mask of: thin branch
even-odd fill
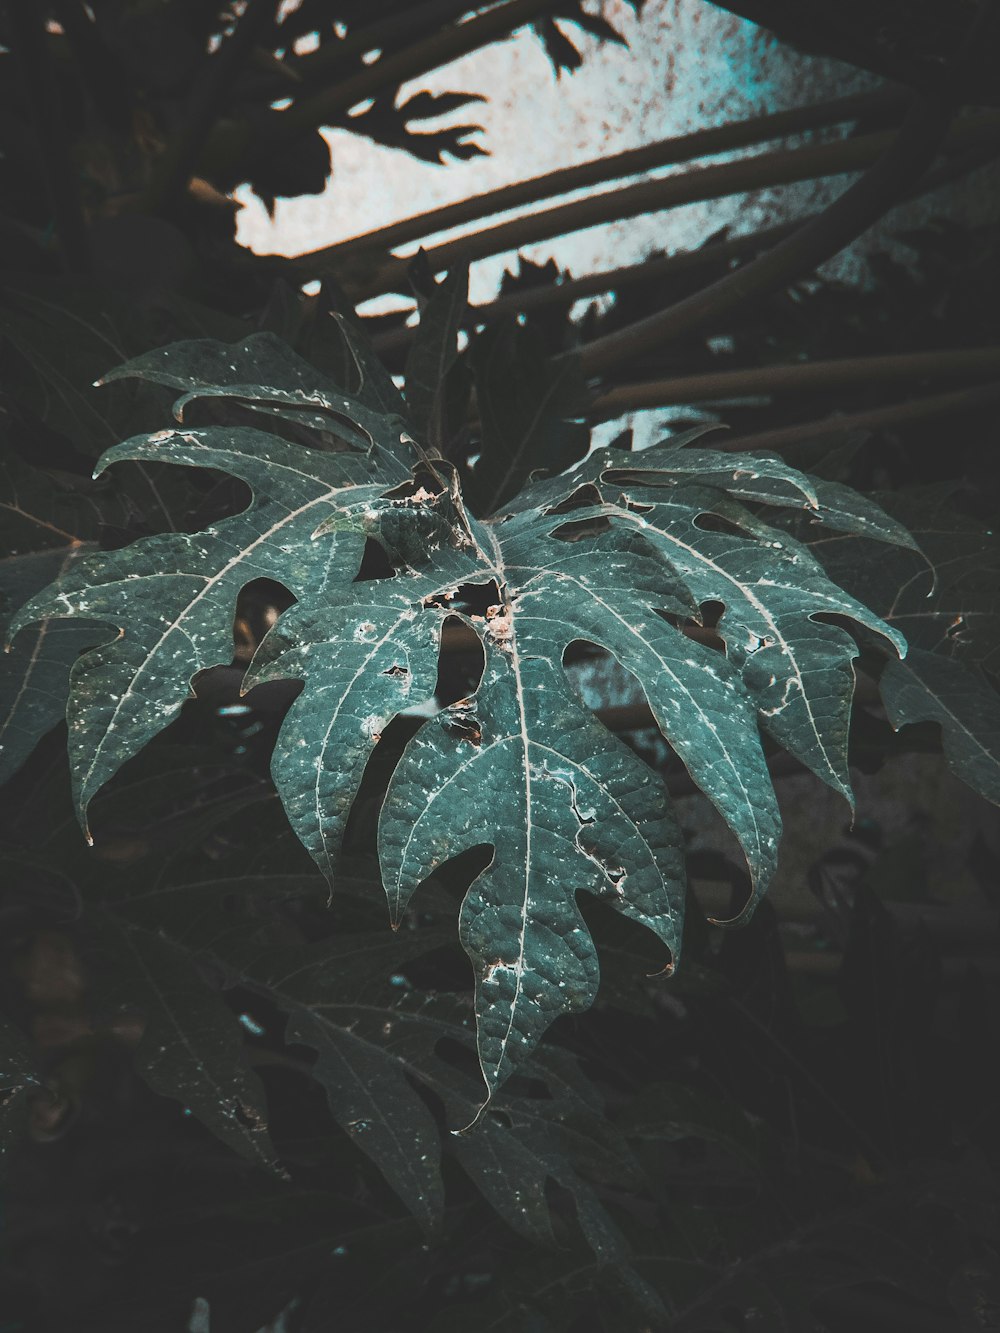
[[[881,89],[808,106],[794,108],[665,139],[637,148],[524,180],[411,217],[297,258],[299,262],[339,259],[359,250],[389,251],[407,243],[462,225],[580,189],[756,144],[860,119],[864,116],[885,116],[900,108],[903,96],[896,90]]]
[[[611,190],[530,214],[430,248],[425,251],[432,270],[436,272],[594,226],[684,205],[775,186],[862,170],[886,156],[895,138],[893,132],[884,132],[800,149],[775,151]],[[954,151],[984,142],[996,142],[1000,134],[1000,112],[992,110],[965,116],[946,139],[946,150]],[[376,270],[380,291],[406,290],[407,259],[389,259]],[[304,255],[289,262],[303,275],[323,272],[314,255]],[[590,349],[584,349],[586,370],[598,367],[586,360]],[[589,345],[602,351],[605,339]],[[829,215],[818,214],[815,225]],[[659,342],[659,335],[650,337],[649,343]],[[647,321],[632,327],[645,329]],[[607,337],[624,337],[625,331]]]
[[[983,378],[1000,372],[1000,345],[825,360],[781,365],[773,365],[682,376],[651,382],[620,385],[595,400],[587,413],[596,420],[606,420],[637,409],[830,389],[954,378]]]
[[[981,44],[988,40],[999,19],[995,5],[983,4],[939,90],[914,102],[897,134],[866,173],[818,216],[750,264],[717,280],[701,291],[652,316],[592,342],[582,352],[583,370],[593,375],[669,341],[719,321],[737,309],[815,270],[863,233],[909,191],[936,156],[955,136],[949,129],[956,104],[961,102],[963,73],[968,65],[981,57]]]
[[[633,264],[510,292],[485,304],[469,306],[465,327],[473,327],[508,315],[526,312],[549,305],[570,303],[588,297],[621,290],[635,284],[655,282],[678,275],[729,266],[733,260],[745,259],[778,242],[817,215],[809,214],[786,223],[712,242],[697,249],[649,259]],[[905,200],[920,198],[957,179],[961,179],[995,159],[1000,148],[1000,137],[993,141],[957,153],[927,173],[907,196]],[[414,329],[401,327],[375,337],[372,342],[380,353],[387,354],[407,346],[413,337]]]
[[[977,408],[1000,400],[1000,384],[991,384],[913,399],[862,412],[829,415],[825,417],[774,429],[733,437],[722,434],[713,437],[713,448],[726,451],[758,450],[762,449],[779,450],[825,436],[859,430],[872,431],[920,420],[927,420]]]

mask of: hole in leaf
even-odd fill
[[[442,708],[472,696],[478,687],[485,669],[485,653],[481,642],[468,626],[456,617],[449,616],[445,621],[442,634],[442,648],[438,660],[438,672],[435,688],[435,699]]]
[[[267,578],[260,578],[250,582],[243,587],[238,597],[233,629],[234,647],[234,660],[239,663],[248,663],[265,634],[277,621],[281,613],[294,603],[296,599],[282,584]]]
[[[609,518],[603,516],[595,518],[566,523],[561,525],[551,533],[552,537],[558,540],[570,543],[610,531],[611,525]]]
[[[733,535],[748,540],[754,540],[754,534],[729,519],[712,512],[702,512],[697,514],[693,521],[695,527],[703,531]]]
[[[442,712],[442,725],[447,733],[456,738],[467,742],[477,748],[482,742],[482,731],[473,700],[465,699],[455,702]]]
[[[407,742],[425,722],[426,718],[400,715],[391,720],[383,729],[378,742],[370,755],[347,821],[344,844],[346,851],[375,854],[378,816],[384,801],[386,790]]]
[[[546,515],[558,515],[601,504],[602,497],[597,487],[590,482],[577,488],[565,500],[545,510]]]
[[[625,916],[614,907],[612,900],[598,897],[585,890],[577,894],[577,904],[597,947],[601,971],[601,1000],[634,1007],[636,998],[648,988],[650,977],[660,972],[670,960],[670,952],[645,926]]]
[[[375,539],[369,537],[366,542],[359,571],[354,580],[356,582],[391,578],[395,576],[396,571],[384,547]]]
[[[435,606],[472,617],[486,618],[487,611],[503,602],[499,587],[494,579],[482,584],[462,584],[446,590],[438,596],[428,598],[424,604],[429,607]]]

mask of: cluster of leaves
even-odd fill
[[[743,846],[754,886],[747,914],[774,874],[781,825],[756,724],[838,792],[851,796],[846,754],[856,643],[842,627],[818,616],[847,618],[905,652],[904,637],[829,580],[806,546],[760,517],[766,510],[806,510],[813,522],[912,549],[912,537],[869,502],[836,484],[810,479],[772,457],[734,460],[681,439],[631,458],[600,450],[575,469],[503,498],[517,461],[510,458],[485,522],[466,511],[459,480],[444,461],[420,455],[403,422],[404,403],[367,353],[356,347],[357,397],[324,380],[268,334],[239,345],[179,344],[131,363],[121,371],[181,389],[174,416],[196,400],[237,400],[257,414],[323,430],[341,448],[311,449],[247,425],[188,426],[138,437],[107,452],[97,471],[119,460],[213,468],[240,478],[252,491],[250,507],[196,533],[169,533],[75,561],[15,615],[10,634],[39,621],[18,694],[31,736],[33,671],[60,653],[71,687],[67,715],[75,801],[85,831],[90,799],[138,750],[177,716],[198,674],[227,663],[238,596],[253,579],[275,578],[295,600],[261,642],[240,689],[293,678],[305,682],[278,736],[271,771],[292,827],[334,889],[344,830],[371,753],[396,715],[434,700],[442,629],[449,620],[466,624],[483,646],[482,676],[473,693],[442,708],[410,741],[392,775],[379,825],[379,856],[394,926],[423,878],[464,849],[492,844],[494,855],[463,903],[459,933],[474,968],[480,1062],[490,1096],[531,1050],[553,1018],[591,1005],[597,985],[596,957],[574,898],[585,889],[653,930],[677,959],[684,899],[683,844],[654,776],[575,699],[561,666],[570,644],[585,640],[612,654],[642,682],[657,725]],[[52,621],[112,623],[115,636],[76,657],[80,644],[47,638]],[[715,648],[685,633],[716,603]],[[376,544],[388,577],[358,579],[367,544]]]
[[[349,309],[331,282],[309,300],[235,247],[227,188],[247,179],[263,199],[322,188],[330,162],[318,125],[337,125],[434,161],[480,151],[467,125],[423,133],[419,122],[476,101],[470,92],[399,102],[394,57],[470,28],[460,5],[253,5],[237,15],[181,0],[154,7],[70,0],[0,34],[5,71],[4,225],[13,272],[3,278],[4,510],[12,555],[0,565],[3,619],[32,599],[0,672],[3,896],[0,1147],[6,1148],[4,1317],[41,1330],[255,1330],[281,1312],[296,1332],[515,1327],[547,1331],[974,1328],[997,1302],[994,1098],[988,1063],[1000,1006],[985,947],[993,917],[931,919],[881,903],[892,883],[919,897],[912,846],[812,867],[822,912],[810,964],[844,952],[836,983],[790,971],[766,901],[741,932],[708,930],[683,874],[732,884],[731,917],[745,917],[767,887],[779,835],[772,779],[792,759],[847,795],[851,768],[942,743],[955,772],[985,796],[1000,797],[995,538],[984,530],[996,482],[979,439],[988,415],[876,439],[796,449],[800,472],[772,456],[735,456],[691,436],[643,453],[589,449],[589,390],[567,349],[682,297],[714,272],[623,284],[612,307],[573,324],[555,266],[504,283],[508,308],[533,284],[552,297],[516,322],[465,310],[465,276],[410,269],[422,317],[404,365],[405,400],[339,311]],[[867,295],[820,283],[778,294],[732,321],[723,340],[688,340],[621,370],[630,376],[995,340],[995,230],[923,235],[916,275],[886,263]],[[688,857],[666,792],[706,791],[742,845],[750,869]],[[580,657],[634,671],[629,724],[592,714],[578,692]],[[558,72],[580,63],[565,22],[615,41],[589,8],[539,5],[536,30]],[[801,409],[774,401],[726,408],[737,430],[782,425]],[[316,93],[361,79],[372,106],[305,115]],[[976,840],[961,871],[995,904],[996,856]],[[164,168],[188,161],[193,185],[161,198]],[[181,390],[183,421],[139,437]],[[878,4],[850,27],[855,46],[888,9]],[[855,666],[879,685],[851,704]],[[89,802],[96,846],[87,851],[77,825]],[[71,782],[61,726],[70,684]],[[90,381],[131,358],[95,395]],[[73,247],[86,236],[92,277]]]

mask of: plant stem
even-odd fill
[[[595,400],[587,414],[597,420],[605,420],[635,409],[788,393],[952,377],[977,378],[1000,372],[1000,346],[994,346],[835,359],[794,364],[774,365],[676,377],[659,381],[620,385]]]
[[[600,158],[518,182],[417,215],[298,258],[301,262],[343,257],[357,250],[388,250],[447,229],[584,188],[752,145],[857,119],[861,116],[889,113],[900,106],[901,96],[897,91],[882,89],[803,107],[799,107],[670,138],[604,158]]]

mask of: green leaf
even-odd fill
[[[941,725],[944,754],[949,766],[956,776],[991,801],[1000,804],[1000,698],[983,678],[962,662],[918,648],[912,648],[904,661],[888,661],[880,680],[880,690],[890,722],[897,730],[908,723],[933,722]]]
[[[310,397],[302,368],[259,336],[237,347],[172,348],[141,370],[199,394],[232,394],[298,413],[311,404],[335,408],[364,438],[358,452],[317,452],[241,426],[163,432],[116,447],[103,462],[146,457],[228,471],[254,488],[251,508],[200,533],[159,536],[82,561],[58,589],[33,599],[14,625],[42,616],[89,616],[119,626],[125,635],[87,653],[75,667],[69,741],[81,813],[93,791],[177,712],[197,671],[226,659],[237,593],[253,577],[280,579],[297,600],[264,637],[243,688],[286,676],[304,681],[275,745],[272,772],[294,830],[327,878],[335,884],[347,817],[373,748],[394,715],[433,699],[443,623],[455,614],[476,632],[483,646],[484,674],[474,694],[439,711],[411,738],[391,779],[379,823],[379,853],[392,919],[398,924],[416,888],[442,864],[471,847],[492,846],[493,856],[466,893],[458,928],[475,976],[479,1058],[490,1100],[556,1017],[588,1007],[598,990],[597,955],[575,899],[584,890],[651,930],[677,965],[685,897],[683,844],[660,778],[601,725],[570,687],[562,663],[570,643],[584,639],[609,653],[638,678],[663,734],[742,844],[754,884],[742,920],[770,883],[781,830],[757,726],[836,789],[850,796],[846,751],[857,646],[843,619],[905,650],[903,636],[830,579],[806,545],[760,517],[767,507],[783,522],[788,510],[912,547],[911,537],[872,504],[766,457],[741,460],[689,446],[698,432],[634,456],[599,450],[570,473],[535,482],[485,523],[468,515],[455,474],[442,462],[422,484],[402,485],[395,445],[409,449],[399,421],[324,388]],[[562,462],[575,455],[546,424],[562,400],[548,369],[525,367],[526,387],[516,380],[507,453],[481,458],[477,483],[496,473],[496,495],[537,461]],[[366,542],[381,545],[392,576],[355,581]],[[499,422],[505,407],[493,367],[484,380],[483,419]],[[244,382],[257,357],[275,370],[264,387]],[[703,629],[706,606],[720,607],[712,630]]]
[[[223,470],[244,480],[254,490],[251,506],[200,534],[172,533],[151,537],[122,550],[89,555],[64,572],[60,582],[30,600],[11,623],[11,637],[34,620],[80,617],[116,626],[115,635],[74,662],[67,720],[76,805],[85,829],[88,801],[130,756],[178,715],[198,671],[231,661],[233,617],[239,590],[256,577],[279,578],[297,598],[333,579],[350,580],[359,568],[365,538],[360,523],[350,523],[321,545],[310,539],[321,519],[364,497],[376,498],[382,487],[356,485],[366,466],[358,455],[315,453],[251,428],[221,427],[195,431],[165,431],[127,441],[104,454],[99,471],[122,459],[155,460]]]
[[[398,481],[404,479],[415,456],[411,442],[401,430],[403,401],[380,365],[375,372],[362,348],[350,338],[347,321],[338,321],[357,364],[360,383],[357,397],[346,394],[335,381],[315,370],[280,339],[268,332],[254,334],[238,345],[229,345],[209,339],[176,343],[134,359],[106,374],[99,384],[133,377],[184,390],[174,405],[174,416],[182,422],[187,405],[200,399],[233,399],[263,414],[284,418],[316,431],[329,432],[370,456],[372,481],[379,476]]]
[[[92,646],[101,633],[99,626],[45,619],[18,636],[17,641],[0,660],[0,783],[15,775],[41,737],[65,716],[72,666],[82,650]],[[81,545],[9,558],[0,563],[0,630],[4,630],[11,611],[47,585],[57,586],[75,561],[86,555],[88,547]]]
[[[449,432],[446,380],[458,357],[458,335],[466,309],[468,296],[468,268],[453,268],[435,288],[430,297],[422,305],[419,322],[405,364],[405,392],[409,419],[418,437],[423,440],[437,453],[443,453]]]
[[[857,535],[817,534],[810,537],[810,549],[818,556],[831,577],[879,613],[915,647],[964,661],[996,675],[1000,670],[1000,535],[956,508],[953,487],[929,486],[876,496],[878,503],[912,533],[922,555],[899,547],[888,548]]]
[[[989,800],[1000,801],[1000,707],[992,683],[1000,666],[1000,543],[995,532],[955,508],[951,488],[935,486],[879,497],[909,526],[926,559],[907,549],[880,547],[860,536],[823,536],[811,545],[834,578],[882,613],[886,621],[903,632],[912,646],[905,662],[889,660],[880,676],[880,691],[891,723],[898,728],[908,723],[935,722],[941,725],[944,754],[953,773]]]
[[[12,613],[46,585],[57,585],[73,565],[92,550],[106,513],[120,517],[118,502],[75,478],[61,478],[30,467],[13,456],[0,463],[4,497],[0,504],[5,519],[6,553],[0,564],[0,633],[5,637]],[[64,717],[72,665],[79,653],[100,638],[99,626],[48,620],[30,628],[0,659],[0,783],[15,774],[41,737]]]
[[[236,1018],[217,993],[201,980],[191,955],[173,942],[106,912],[96,920],[97,940],[105,955],[99,978],[101,997],[107,1010],[137,1009],[144,1020],[143,1032],[133,1057],[138,1072],[156,1093],[179,1101],[225,1143],[258,1164],[275,1169],[275,1154],[268,1135],[263,1087],[244,1062],[242,1033]]]
[[[535,469],[561,471],[585,456],[589,443],[589,431],[581,419],[587,396],[578,362],[573,357],[556,363],[549,361],[541,335],[531,328],[506,319],[488,326],[479,336],[471,351],[483,448],[467,485],[470,502],[480,512],[491,512],[519,491]]]

